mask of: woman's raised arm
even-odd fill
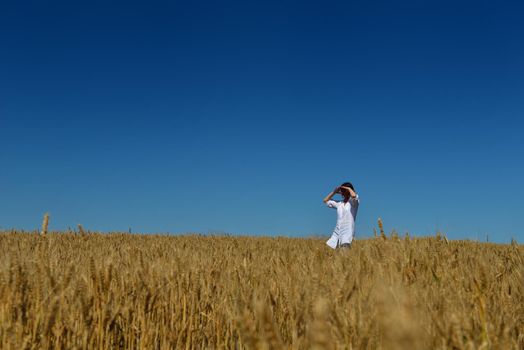
[[[324,203],[328,202],[336,193],[339,193],[340,188],[338,187],[336,187],[333,191],[328,194],[323,200]]]

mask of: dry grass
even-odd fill
[[[215,236],[161,236],[155,235],[50,233],[44,236],[33,233],[5,232],[0,235],[0,348],[5,349],[94,349],[117,348],[166,349],[176,348],[193,349],[212,348],[315,349],[524,349],[524,247],[516,244],[502,245],[430,238],[390,237],[356,241],[352,250],[344,252],[332,251],[319,239],[259,238]]]

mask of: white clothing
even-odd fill
[[[337,209],[337,223],[333,233],[329,240],[325,243],[329,246],[334,249],[339,245],[347,243],[351,244],[354,236],[355,228],[355,222],[359,205],[358,193],[355,198],[350,198],[347,203],[331,200],[327,201],[326,204],[328,207]]]

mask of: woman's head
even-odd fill
[[[342,184],[341,187],[348,187],[352,189],[354,192],[354,188],[351,182],[346,182]]]
[[[351,182],[344,182],[340,187],[340,194],[344,197],[344,201],[348,201],[351,196],[350,192],[343,187],[346,187],[352,189],[354,192],[354,187]]]

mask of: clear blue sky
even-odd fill
[[[524,3],[520,1],[239,1],[124,1],[53,1],[1,2],[0,11],[0,228],[37,228],[45,211],[52,213],[51,228],[60,230],[81,223],[90,230],[132,230],[136,232],[217,232],[294,235],[329,234],[335,223],[335,211],[324,207],[321,200],[336,184],[351,180],[362,197],[356,235],[370,235],[378,217],[383,217],[386,228],[421,235],[442,231],[450,237],[508,242],[512,237],[524,241],[524,138]]]

